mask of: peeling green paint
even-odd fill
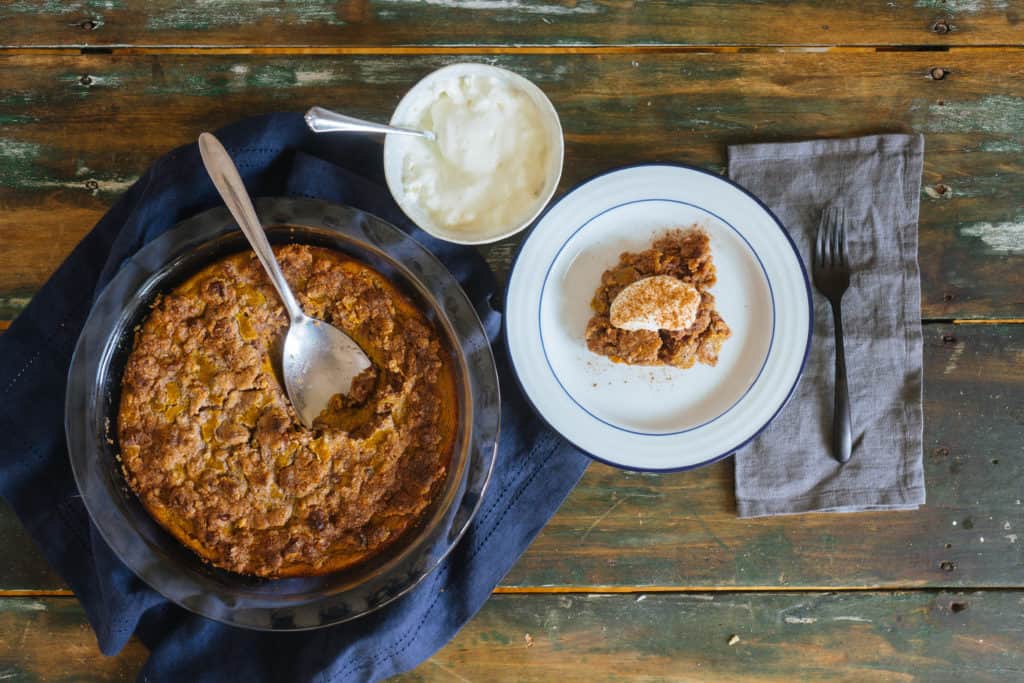
[[[7,91],[0,91],[0,107],[10,108],[14,108],[30,106],[38,102],[39,98],[37,93],[29,91],[21,91],[9,90]]]
[[[0,138],[0,187],[21,190],[60,189],[82,190],[94,196],[120,193],[132,185],[137,179],[138,175],[113,173],[107,174],[77,171],[74,178],[62,177],[38,162],[43,158],[56,155],[54,150],[45,151],[41,145],[29,142]],[[7,115],[0,115],[0,122],[4,121]]]
[[[946,101],[943,105],[936,102],[928,104],[926,128],[927,132],[982,132],[993,134],[1014,135],[1019,136],[1024,135],[1024,98],[1004,95],[990,95],[971,101]]]
[[[5,3],[3,9],[11,13],[34,14],[53,14],[64,15],[89,11],[95,11],[110,10],[119,8],[123,5],[120,0],[89,0],[73,2],[65,2],[61,0],[15,0]]]
[[[148,17],[145,27],[151,30],[195,31],[254,22],[269,19],[279,23],[299,25],[314,24],[337,26],[347,23],[337,16],[337,2],[306,0],[251,0],[244,2],[233,0],[203,0],[186,5],[167,9]]]
[[[33,599],[12,599],[3,601],[3,612],[21,612],[25,613],[38,612],[44,612],[48,610],[47,605],[41,601]]]
[[[0,155],[6,159],[16,159],[20,160],[37,158],[39,152],[39,146],[33,143],[29,143],[5,139],[0,139]]]
[[[0,186],[9,188],[20,187],[33,178],[38,171],[35,162],[41,153],[41,148],[37,144],[8,139],[0,137]]]
[[[25,292],[19,291],[4,295],[0,295],[0,319],[5,320],[11,320],[17,317],[20,313],[28,304],[32,296],[32,292]]]
[[[122,86],[121,76],[114,74],[98,74],[81,72],[83,73],[65,73],[58,76],[56,80],[80,98],[87,97],[92,89],[115,88]]]
[[[251,72],[246,79],[246,84],[252,86],[266,88],[287,88],[296,86],[298,82],[296,75],[296,69],[290,65],[286,66],[282,65],[265,65]]]
[[[0,125],[11,125],[31,123],[38,120],[36,117],[25,114],[14,114],[0,113]]]
[[[200,71],[190,71],[172,78],[163,78],[146,86],[146,92],[153,94],[204,96],[219,96],[255,88],[273,90],[285,90],[304,87],[322,87],[335,83],[352,82],[353,75],[337,71],[331,68],[316,68],[307,60],[281,60],[271,64],[253,66],[242,63],[205,69]]]
[[[1010,204],[1015,202],[1019,196],[1019,185],[1015,174],[1003,173],[997,173],[967,175],[961,178],[955,178],[955,185],[948,184],[948,189],[943,195],[936,192],[936,196],[931,198],[940,198],[946,200],[956,198],[978,198],[1010,200]]]
[[[974,13],[992,10],[1002,10],[1008,8],[1008,0],[915,0],[914,7],[954,13]]]
[[[1019,153],[1024,152],[1024,143],[1013,140],[994,140],[990,141],[983,141],[979,146],[979,150],[985,152],[1010,153]]]
[[[488,12],[506,12],[519,14],[551,16],[564,16],[594,14],[602,13],[605,9],[591,0],[579,0],[571,5],[567,5],[549,2],[530,2],[522,0],[379,0],[384,4],[418,8],[424,5],[441,7],[450,10],[474,10]]]
[[[960,228],[960,234],[980,239],[989,250],[998,254],[1009,255],[1024,255],[1024,215],[1019,214],[1015,220],[999,222],[979,222]]]

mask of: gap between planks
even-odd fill
[[[981,325],[1004,324],[1024,324],[1024,318],[1010,318],[1006,319],[954,319],[950,322],[955,325]],[[924,322],[927,324],[928,320]]]
[[[736,586],[613,586],[598,585],[590,586],[498,586],[491,593],[498,595],[551,595],[658,594],[691,595],[695,594],[794,593],[858,593],[883,592],[887,593],[906,592],[1019,592],[1024,586],[1010,585],[987,586],[983,585],[929,585],[914,584],[900,585],[876,584],[859,586],[836,586],[800,585],[786,586],[768,585]]]
[[[447,55],[470,54],[511,55],[537,54],[543,55],[685,54],[788,53],[856,53],[891,52],[928,52],[961,53],[1004,51],[1024,51],[1024,44],[1009,44],[978,46],[934,45],[838,45],[820,44],[786,45],[639,45],[577,46],[518,45],[496,46],[460,45],[444,46],[222,46],[113,44],[108,45],[48,46],[0,46],[0,55],[66,55],[99,54],[136,55],[417,55]]]
[[[954,592],[1019,592],[1024,586],[922,585],[813,586],[614,586],[596,585],[592,586],[498,586],[492,591],[492,595],[636,595],[657,594],[672,595],[769,593],[778,594],[819,593],[870,593],[929,592],[933,593]],[[0,600],[12,598],[75,598],[73,591],[65,589],[0,589]]]

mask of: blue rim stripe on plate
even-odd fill
[[[549,212],[582,187],[606,176],[635,169],[662,167],[687,170],[710,176],[733,187],[752,200],[770,217],[790,246],[796,258],[803,279],[808,309],[808,325],[806,341],[799,371],[787,393],[774,413],[746,439],[719,454],[695,464],[660,468],[630,466],[603,458],[581,447],[558,430],[538,407],[524,385],[517,368],[508,331],[507,320],[511,287],[506,287],[503,304],[506,315],[503,321],[505,344],[517,386],[534,411],[548,427],[570,442],[582,453],[596,461],[617,468],[632,471],[661,473],[686,471],[709,465],[731,455],[751,442],[774,420],[791,399],[806,367],[812,340],[814,319],[812,293],[807,269],[795,243],[776,215],[763,201],[746,189],[729,178],[695,166],[673,162],[654,162],[628,165],[612,169],[591,177],[577,184],[548,206],[536,220],[530,231],[518,247],[510,269],[509,283],[511,282],[525,247],[534,236],[536,227],[546,218]]]
[[[717,214],[701,206],[686,201],[663,198],[647,198],[627,201],[603,210],[585,221],[582,225],[570,234],[559,248],[549,264],[545,274],[537,309],[538,329],[542,351],[552,375],[565,394],[582,410],[592,418],[616,430],[635,435],[653,437],[676,436],[707,426],[725,415],[741,402],[758,382],[770,356],[774,343],[776,320],[776,310],[774,292],[770,279],[760,257],[744,235],[730,223]],[[768,286],[771,300],[772,326],[769,347],[755,377],[741,395],[727,408],[716,416],[697,425],[673,432],[646,432],[625,428],[608,421],[594,414],[578,401],[564,385],[551,363],[544,340],[543,327],[541,320],[544,297],[552,269],[567,245],[585,228],[598,218],[612,211],[630,205],[649,202],[665,202],[688,206],[699,210],[717,219],[729,227],[743,240],[761,268]]]

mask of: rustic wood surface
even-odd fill
[[[11,46],[105,46],[112,45],[253,46],[419,46],[484,45],[513,46],[668,45],[698,46],[739,45],[1006,45],[1023,43],[1020,24],[1024,11],[1017,2],[976,0],[922,0],[894,2],[886,0],[770,0],[753,3],[728,0],[622,2],[618,0],[302,0],[283,2],[260,0],[151,0],[147,2],[10,0],[0,10],[0,44]]]
[[[630,594],[626,595],[494,596],[445,649],[413,671],[392,680],[413,683],[464,681],[574,682],[587,683],[625,680],[750,682],[763,681],[825,680],[864,683],[895,681],[959,682],[1017,681],[1024,677],[1024,654],[1019,647],[1024,621],[1024,592],[919,592]],[[40,681],[130,681],[145,659],[146,650],[134,640],[117,658],[102,658],[78,605],[71,600],[50,598],[0,598],[0,680],[21,683]],[[61,656],[54,656],[54,643],[60,643]]]
[[[728,1],[510,0],[151,0],[8,0],[0,12],[0,332],[109,206],[160,153],[247,114],[325,104],[382,120],[415,79],[452,60],[484,60],[517,70],[542,86],[559,109],[567,137],[563,190],[595,173],[640,160],[682,161],[724,172],[728,143],[899,131],[927,135],[920,231],[925,347],[925,468],[929,502],[921,511],[736,520],[730,461],[685,474],[643,475],[595,465],[473,621],[435,657],[399,681],[691,680],[1024,681],[1024,532],[1024,201],[1024,3],[1013,0]],[[0,681],[133,680],[147,653],[135,640],[116,658],[103,657],[75,599],[38,553],[10,509],[0,507]],[[518,240],[485,248],[489,261],[504,276]]]
[[[950,54],[874,52],[849,54],[567,55],[496,56],[487,59],[522,72],[543,86],[561,112],[568,147],[563,189],[603,170],[638,161],[676,160],[723,171],[727,143],[887,131],[918,131],[927,135],[920,241],[924,317],[934,319],[987,317],[1024,318],[1024,214],[1019,199],[1024,188],[1024,51]],[[461,57],[337,56],[15,56],[0,56],[0,148],[6,160],[0,168],[0,199],[6,222],[19,228],[0,232],[0,319],[11,318],[116,197],[162,152],[195,139],[198,133],[252,113],[277,109],[301,110],[315,103],[333,104],[360,116],[384,118],[410,84],[430,70]],[[488,249],[492,262],[503,272],[512,254],[512,241]],[[934,67],[950,72],[940,81],[929,75]]]

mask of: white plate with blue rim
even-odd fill
[[[764,429],[789,400],[805,365],[812,329],[810,282],[796,247],[776,217],[750,193],[725,178],[694,168],[665,163],[626,167],[595,177],[569,192],[547,210],[521,246],[508,282],[505,306],[506,337],[512,365],[525,395],[542,417],[569,441],[597,460],[630,470],[667,471],[698,467],[734,453]],[[672,228],[700,227],[709,234],[718,280],[712,288],[717,310],[733,332],[723,344],[715,367],[698,364],[689,369],[624,365],[588,351],[584,335],[591,314],[590,303],[603,272],[617,263],[621,252],[647,250],[654,239]]]

